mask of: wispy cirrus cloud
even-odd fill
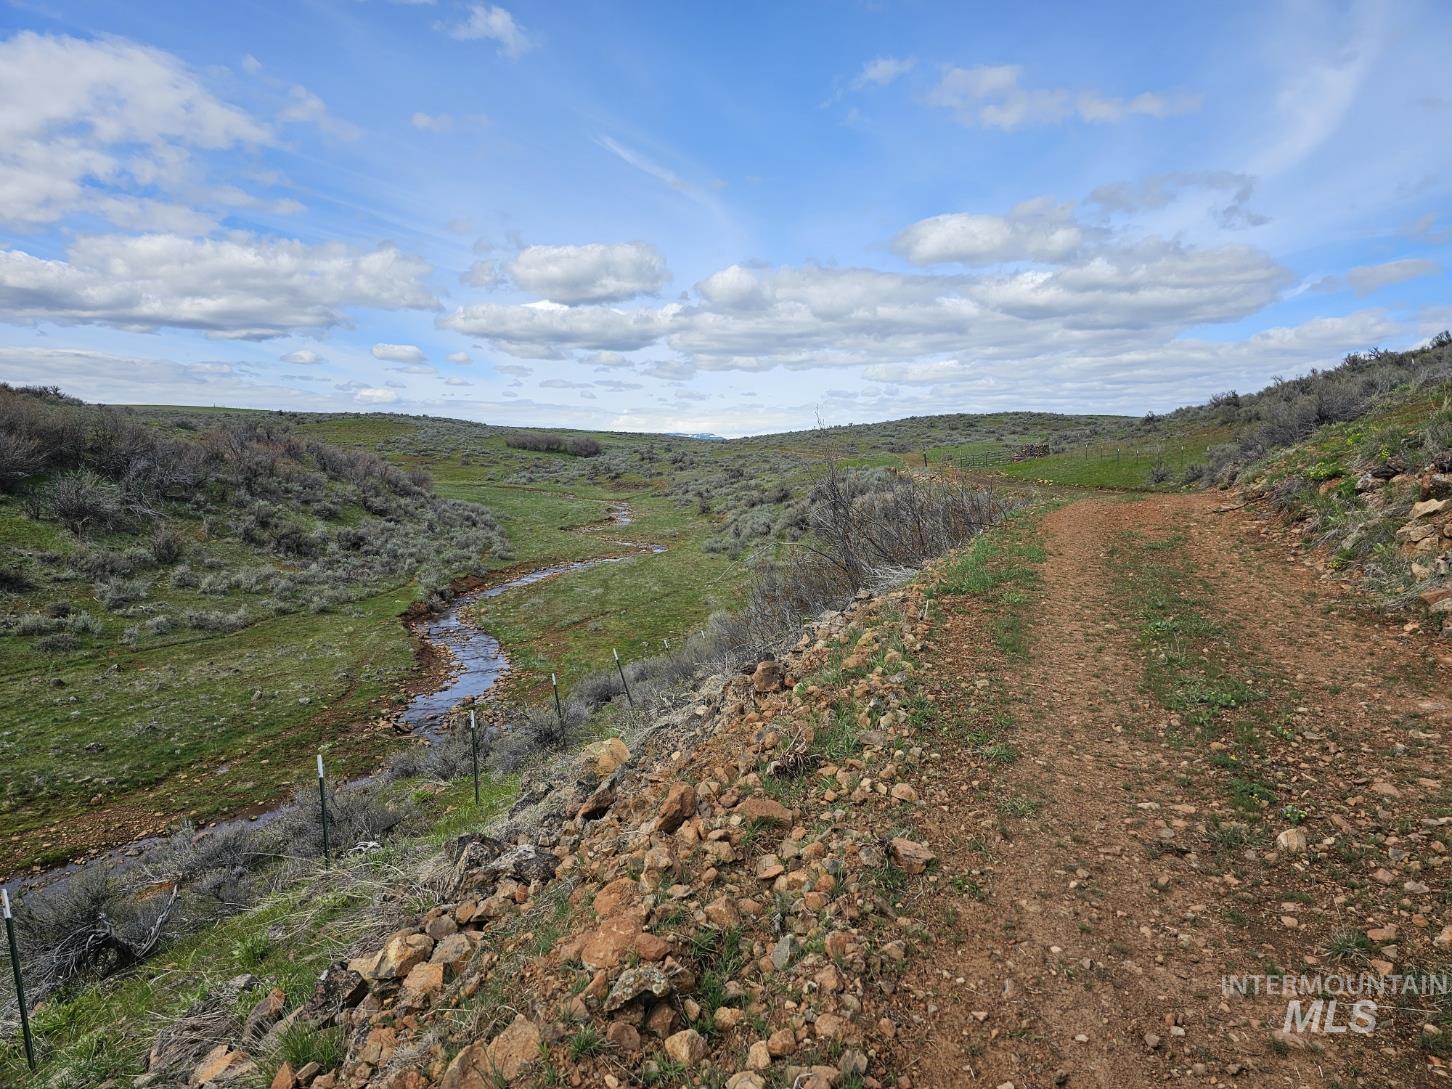
[[[357,125],[333,115],[321,97],[300,84],[294,84],[288,89],[286,101],[277,115],[280,122],[314,124],[327,135],[339,140],[354,141],[360,138],[363,130]]]
[[[892,83],[911,72],[916,66],[916,59],[911,57],[904,58],[885,56],[868,61],[852,82],[852,88],[859,90],[874,86],[881,87]]]
[[[1371,294],[1385,287],[1419,278],[1438,275],[1443,272],[1443,267],[1439,262],[1428,259],[1407,258],[1372,265],[1354,266],[1345,275],[1345,282],[1357,295],[1364,296]]]
[[[1127,181],[1100,185],[1089,194],[1088,201],[1110,213],[1136,214],[1165,208],[1187,191],[1202,190],[1229,194],[1229,199],[1212,209],[1212,214],[1220,226],[1230,229],[1262,226],[1270,221],[1268,217],[1250,208],[1249,203],[1255,192],[1256,178],[1247,174],[1219,170],[1215,171],[1178,171],[1146,176],[1132,182]]]
[[[716,190],[723,188],[723,182],[695,183],[633,148],[625,145],[611,137],[602,135],[594,139],[598,145],[632,168],[650,177],[704,209],[723,227],[731,227],[733,218],[722,202]]]
[[[599,136],[596,142],[622,161],[636,169],[656,179],[671,188],[684,193],[692,193],[696,191],[690,183],[674,172],[608,136]]]
[[[1116,98],[1092,91],[1026,87],[1022,84],[1023,68],[1019,65],[965,67],[947,66],[926,100],[931,105],[949,109],[963,125],[1011,130],[1026,126],[1059,123],[1073,119],[1091,123],[1109,123],[1135,116],[1164,118],[1197,110],[1202,102],[1200,95],[1178,92],[1142,92],[1128,98]]]

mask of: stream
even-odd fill
[[[450,712],[460,703],[486,695],[510,669],[507,656],[496,638],[465,620],[463,614],[471,605],[550,578],[666,551],[663,545],[604,538],[631,551],[541,567],[492,587],[456,596],[443,614],[426,622],[419,631],[420,638],[446,651],[453,663],[447,682],[436,690],[415,695],[398,717],[411,728],[411,734],[430,743],[444,734]],[[13,898],[43,890],[54,892],[69,876],[102,862],[119,872],[135,864],[147,849],[168,837],[152,835],[100,853],[88,861],[70,863],[37,873],[22,873],[6,877],[0,884]],[[243,824],[264,824],[282,809],[282,803],[249,817],[219,818],[203,826],[208,833]],[[594,533],[632,524],[628,505],[616,504],[609,508],[609,521],[579,528],[578,532]],[[367,780],[371,774],[348,782]]]
[[[558,576],[637,557],[666,551],[666,546],[612,539],[612,543],[632,549],[627,553],[570,562],[539,568],[499,585],[457,597],[445,613],[427,623],[420,632],[425,640],[447,650],[454,662],[456,671],[452,681],[436,691],[415,696],[400,717],[416,735],[432,740],[440,736],[450,711],[462,701],[480,697],[489,691],[508,670],[508,660],[497,639],[463,619],[461,614],[477,601],[496,597],[515,589]],[[616,505],[610,509],[610,527],[629,525],[631,521],[628,508]]]

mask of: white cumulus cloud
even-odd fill
[[[771,298],[769,285],[750,269],[739,265],[732,265],[710,275],[696,285],[696,290],[709,303],[715,307],[725,311],[758,309],[768,304]]]
[[[490,288],[499,284],[503,278],[498,266],[494,261],[480,260],[472,263],[468,269],[460,277],[460,282],[468,286],[483,288]]]
[[[1276,300],[1289,283],[1291,274],[1266,254],[1249,246],[1196,247],[1161,239],[1144,239],[1081,251],[1049,267],[967,274],[904,274],[881,270],[810,265],[761,268],[731,266],[701,280],[691,301],[639,307],[486,304],[463,307],[440,319],[441,326],[487,340],[502,351],[523,358],[564,358],[582,352],[581,362],[601,366],[636,366],[632,353],[663,347],[676,355],[651,365],[716,370],[761,371],[777,368],[858,368],[890,359],[914,364],[935,363],[948,355],[965,362],[992,359],[1040,360],[1069,350],[1110,354],[1167,343],[1193,325],[1244,319]]]
[[[319,353],[310,349],[300,349],[285,354],[280,357],[281,362],[302,365],[311,365],[321,363],[323,360]]]
[[[506,270],[511,279],[522,288],[551,301],[566,304],[617,301],[657,291],[669,279],[665,260],[654,247],[646,243],[634,242],[621,244],[542,245],[526,247],[507,264]]]
[[[364,387],[357,390],[354,395],[354,399],[360,403],[377,405],[395,403],[398,399],[398,394],[396,390],[382,387]]]
[[[74,212],[92,212],[131,228],[199,230],[207,217],[150,194],[173,191],[191,182],[191,151],[224,149],[269,141],[269,129],[240,109],[220,101],[175,57],[160,50],[113,38],[90,40],[22,32],[0,42],[0,222],[27,229],[53,223]]]
[[[409,344],[375,343],[370,351],[374,358],[385,361],[409,364],[420,364],[426,362],[427,356],[419,346]]]
[[[518,59],[532,44],[530,38],[507,9],[483,3],[471,3],[468,9],[468,17],[463,21],[448,28],[448,34],[458,40],[491,40],[498,43],[501,52],[512,59]]]
[[[154,234],[138,236],[100,235],[78,237],[63,260],[42,259],[17,249],[0,249],[0,313],[5,320],[103,324],[129,329],[190,328],[221,338],[264,338],[346,324],[345,308],[428,309],[437,304],[424,282],[429,265],[388,245],[364,252],[335,242],[313,246],[295,240],[258,238],[240,234],[214,240]]]
[[[1247,206],[1254,193],[1255,179],[1248,175],[1226,171],[1178,171],[1144,177],[1134,182],[1117,182],[1099,186],[1091,192],[1088,199],[1108,213],[1135,213],[1163,209],[1187,191],[1196,189],[1230,194],[1223,204],[1217,202],[1210,210],[1212,216],[1221,226],[1231,229],[1260,226],[1268,222],[1268,218]]]
[[[1022,206],[1009,216],[969,213],[952,213],[931,217],[912,224],[894,239],[892,249],[912,263],[922,265],[951,262],[970,264],[985,264],[1023,260],[1061,262],[1073,256],[1083,241],[1083,231],[1071,218],[1066,208],[1035,204]]]
[[[566,306],[549,302],[522,305],[478,304],[463,307],[440,320],[441,325],[467,335],[488,338],[510,353],[525,358],[559,358],[566,350],[581,349],[627,352],[655,343],[670,326],[673,308],[625,310],[596,306]]]

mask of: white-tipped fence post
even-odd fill
[[[320,814],[322,833],[322,842],[325,867],[330,866],[330,840],[329,833],[324,764],[322,754],[318,752],[316,760],[317,774],[319,788]]]
[[[612,648],[614,659],[629,705],[633,708],[634,704],[633,697],[625,677],[620,657],[617,649]]]
[[[477,807],[480,803],[479,767],[476,713],[472,707],[469,712],[469,726],[471,750],[474,802]]]
[[[557,718],[562,731],[565,726],[565,719],[562,708],[558,685],[557,674],[552,671],[551,680],[554,703],[557,714]]]
[[[0,889],[0,899],[3,899],[3,914],[11,962],[24,1046],[28,1066],[33,1072],[36,1068],[36,1063],[30,1026],[18,945],[9,897],[7,890]]]

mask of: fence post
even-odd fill
[[[330,865],[330,840],[329,836],[324,764],[322,754],[318,752],[316,760],[317,775],[319,788],[320,811],[323,851],[325,868]]]
[[[475,710],[471,707],[469,714],[469,724],[473,781],[474,802],[477,807],[480,803],[479,767],[476,715]]]
[[[0,888],[0,898],[3,898],[3,914],[12,968],[25,1052],[28,1065],[33,1072],[36,1068],[36,1063],[30,1026],[18,946],[8,891]]]
[[[557,717],[560,727],[564,730],[565,722],[558,688],[557,675],[553,671],[551,674],[551,681],[555,708],[557,713]]]
[[[623,667],[618,653],[618,649],[612,648],[615,663],[629,704],[632,708],[634,707],[633,696],[630,690],[623,671]]]

